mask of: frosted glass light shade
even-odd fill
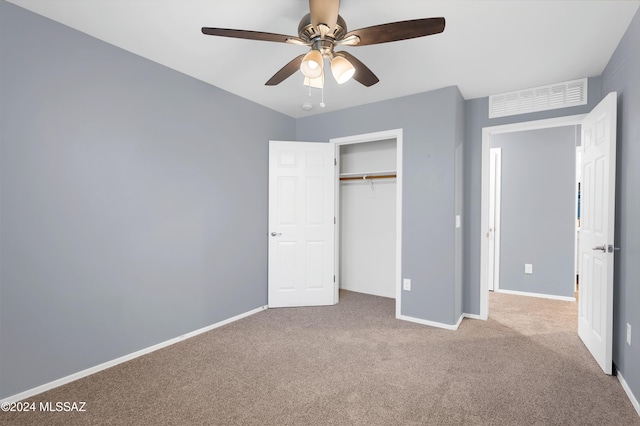
[[[355,69],[353,65],[345,58],[341,56],[335,56],[331,62],[331,70],[334,77],[336,81],[340,84],[342,84],[349,80],[355,74]]]
[[[323,69],[323,58],[321,53],[317,50],[311,50],[305,55],[301,64],[300,68],[302,72],[307,78],[312,79],[318,78],[322,75]]]
[[[312,79],[305,77],[304,81],[304,85],[307,86],[320,89],[323,88],[324,82],[324,74],[321,74],[320,77]]]

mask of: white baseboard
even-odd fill
[[[627,383],[620,372],[618,370],[617,375],[618,379],[622,387],[625,391],[632,404],[639,416],[640,416],[640,404],[638,400],[634,395]]]
[[[464,314],[461,314],[455,326],[455,330],[457,330],[459,327],[461,323],[464,318]]]
[[[67,376],[0,400],[0,403],[9,402],[17,402],[85,377],[114,366],[158,350],[195,336],[241,319],[265,310],[268,306],[263,306],[219,322],[179,336],[175,338],[168,340],[132,353]]]
[[[575,297],[571,297],[551,295],[538,293],[527,292],[508,290],[500,289],[496,289],[495,292],[500,293],[516,295],[534,297],[549,299],[564,301],[576,302]]]
[[[429,326],[450,330],[457,330],[461,321],[463,317],[462,315],[457,322],[458,323],[454,325],[442,323],[411,317],[403,315],[397,315],[396,318],[398,319],[416,323]]]
[[[475,314],[463,313],[463,317],[471,319],[483,320],[487,320],[487,318],[480,315],[479,314]]]

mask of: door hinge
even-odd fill
[[[336,223],[336,218],[334,215],[334,226]]]
[[[338,159],[334,158],[334,166],[337,166],[337,160]]]
[[[333,281],[335,284],[335,275],[333,275]]]

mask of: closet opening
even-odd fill
[[[401,243],[402,134],[400,130],[385,132],[332,140],[336,148],[336,289],[340,289],[396,299],[396,317],[400,311]]]

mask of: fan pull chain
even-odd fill
[[[323,108],[326,106],[324,102],[324,84],[321,89],[321,98],[320,107]]]

